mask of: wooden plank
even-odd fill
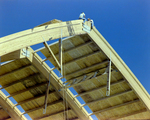
[[[0,79],[1,78],[8,75],[13,73],[16,72],[17,72],[28,67],[33,66],[30,64],[28,65],[27,65],[17,69],[10,72],[6,73],[2,75],[0,75]]]
[[[6,99],[6,97],[2,91],[0,91],[0,104],[5,111],[10,115],[12,119],[17,120],[28,120],[23,116],[22,116],[20,111],[19,111],[17,107],[14,107],[14,104],[8,99]]]
[[[106,87],[106,85],[102,86],[101,87],[90,90],[79,94],[74,96],[75,97],[82,96],[91,92],[93,92],[101,89]],[[111,85],[115,85],[126,81],[124,80],[119,80],[119,81],[112,83],[111,84]]]
[[[63,55],[64,54],[73,50],[78,49],[82,47],[86,46],[94,42],[90,41],[87,41],[89,42],[86,42],[77,46],[74,47],[67,50],[63,51]],[[52,56],[48,57],[42,60],[42,62],[43,62],[51,58],[51,57]],[[55,55],[57,58],[59,54],[55,54]]]
[[[40,74],[39,73],[35,73],[35,74],[29,76],[21,79],[19,80],[17,80],[11,83],[4,85],[0,88],[0,90],[8,87],[18,83],[21,82],[25,81],[26,80],[36,76]]]
[[[105,54],[109,59],[110,56],[109,56],[111,52],[111,59],[112,62],[125,78],[129,83],[134,90],[135,92],[140,98],[143,102],[149,111],[150,109],[150,97],[146,90],[145,89],[136,77],[131,71],[128,67],[119,56],[115,51],[109,44],[105,39],[98,31],[95,27],[94,27],[92,31],[88,34],[90,38],[94,41]]]
[[[17,92],[11,94],[7,96],[7,98],[17,95],[30,90],[43,85],[47,84],[47,82],[42,82],[44,83],[40,83],[31,87],[27,88],[23,90],[21,90]]]
[[[130,101],[125,103],[114,106],[104,109],[91,113],[90,116],[94,114],[100,113],[106,111],[114,109],[120,107],[131,104],[141,101],[138,99],[136,100]]]
[[[133,91],[134,90],[129,90],[119,93],[106,97],[95,100],[84,104],[81,106],[85,106],[96,102],[108,99],[114,97],[119,96],[125,94],[126,94]]]
[[[51,83],[54,87],[56,91],[60,90],[60,88],[62,88],[63,84],[56,74],[52,71],[51,70],[48,65],[45,63],[43,63],[41,64],[42,59],[41,59],[35,52],[33,56],[33,54],[28,58],[31,63],[47,78],[48,81],[49,77],[49,72],[51,71],[51,77],[52,75],[51,82]],[[84,108],[80,109],[81,105],[78,101],[78,100],[73,98],[73,94],[68,90],[67,89],[65,93],[67,94],[64,96],[63,97],[63,93],[61,90],[59,93],[59,95],[67,101],[71,109],[77,114],[79,118],[83,120],[87,119],[91,120],[92,118],[88,116],[88,114],[86,110]],[[31,53],[34,51],[30,48],[29,48]],[[66,98],[67,96],[67,100]]]
[[[139,114],[140,113],[148,111],[146,110],[148,109],[144,109],[140,110],[127,114],[120,116],[114,118],[117,119],[118,119],[126,117],[133,115]]]
[[[66,75],[64,76],[67,77],[73,75],[77,73],[79,73],[87,70],[95,67],[96,66],[98,66],[104,64],[108,62],[108,60],[106,60],[100,63],[95,64],[91,66],[84,68],[79,70]]]
[[[41,97],[44,97],[46,95],[44,94],[36,96],[35,96],[31,98],[21,101],[14,105],[16,106],[26,103],[33,100],[37,99]],[[56,93],[55,91],[51,91],[53,92],[49,92],[49,95]]]
[[[35,118],[34,120],[38,120],[41,119],[55,115],[62,113],[67,112],[70,110],[71,110],[71,108],[67,108],[67,109],[59,111],[55,113],[49,114],[42,117]]]
[[[80,60],[93,55],[100,53],[100,51],[97,51],[86,55],[84,55],[71,61],[67,62],[63,64],[65,66],[69,64]]]
[[[84,21],[80,20],[76,20],[72,21],[62,22],[60,23],[50,24],[46,29],[45,26],[37,27],[33,29],[30,29],[20,32],[10,35],[0,38],[0,46],[1,50],[0,52],[0,56],[2,56],[9,53],[23,48],[43,42],[42,36],[44,37],[46,41],[52,40],[60,38],[61,30],[62,29],[65,34],[62,35],[62,37],[65,37],[75,35],[83,34],[87,33],[83,31],[82,28],[83,28],[82,23]]]
[[[28,110],[21,114],[23,115],[27,113],[29,113],[43,108],[44,106],[43,104],[42,106],[34,108],[35,109]],[[62,103],[63,102],[62,98],[61,100],[58,100],[51,103],[48,103],[47,106],[56,105],[54,104]]]

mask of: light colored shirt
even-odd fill
[[[79,16],[80,19],[85,19],[85,14],[83,13],[82,12]]]
[[[92,19],[90,21],[91,23],[92,28],[94,26],[94,22]]]

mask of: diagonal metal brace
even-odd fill
[[[47,103],[49,91],[50,84],[50,80],[51,74],[49,74],[49,80],[47,86],[47,90],[46,91],[44,104],[43,114],[45,114],[46,113]]]

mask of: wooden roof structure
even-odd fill
[[[1,89],[5,89],[10,95],[6,96],[1,91],[0,104],[3,109],[0,109],[0,114],[6,113],[6,116],[0,116],[0,119],[4,119],[8,118],[17,120],[25,120],[24,114],[28,114],[32,119],[53,120],[60,120],[65,119],[72,120],[76,119],[87,120],[92,120],[92,115],[96,115],[97,118],[102,120],[109,119],[150,119],[150,96],[135,76],[123,61],[96,28],[90,29],[91,23],[87,21],[84,25],[82,20],[78,20],[63,22],[54,19],[54,22],[48,22],[31,29],[0,38],[0,54],[2,63],[0,69],[0,81]],[[40,48],[34,51],[30,46],[34,45],[39,43],[43,43],[45,47]],[[47,41],[51,41],[56,39],[60,39],[59,41],[48,45]],[[10,103],[9,97],[13,97],[16,101],[16,104]],[[20,105],[23,108],[25,112],[21,113],[16,106]],[[78,99],[80,97],[84,100],[85,104],[81,104]],[[92,113],[88,113],[85,108],[87,106],[91,109]],[[78,93],[75,96],[71,91],[72,88]],[[46,108],[46,113],[43,115],[43,109]],[[59,71],[64,75],[60,76],[58,71]],[[40,56],[46,57],[44,59]]]

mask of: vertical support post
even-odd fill
[[[62,63],[62,28],[61,31],[61,39],[59,39],[59,59],[60,69],[61,75],[59,76],[63,76],[63,72]]]
[[[47,103],[49,91],[50,83],[50,78],[51,76],[49,72],[49,81],[47,85],[47,90],[46,91],[44,104],[43,114],[45,114],[46,113]]]
[[[108,67],[107,80],[107,87],[106,96],[110,96],[110,87],[111,75],[111,59],[110,59]]]
[[[1,67],[1,55],[0,57],[0,69]]]

